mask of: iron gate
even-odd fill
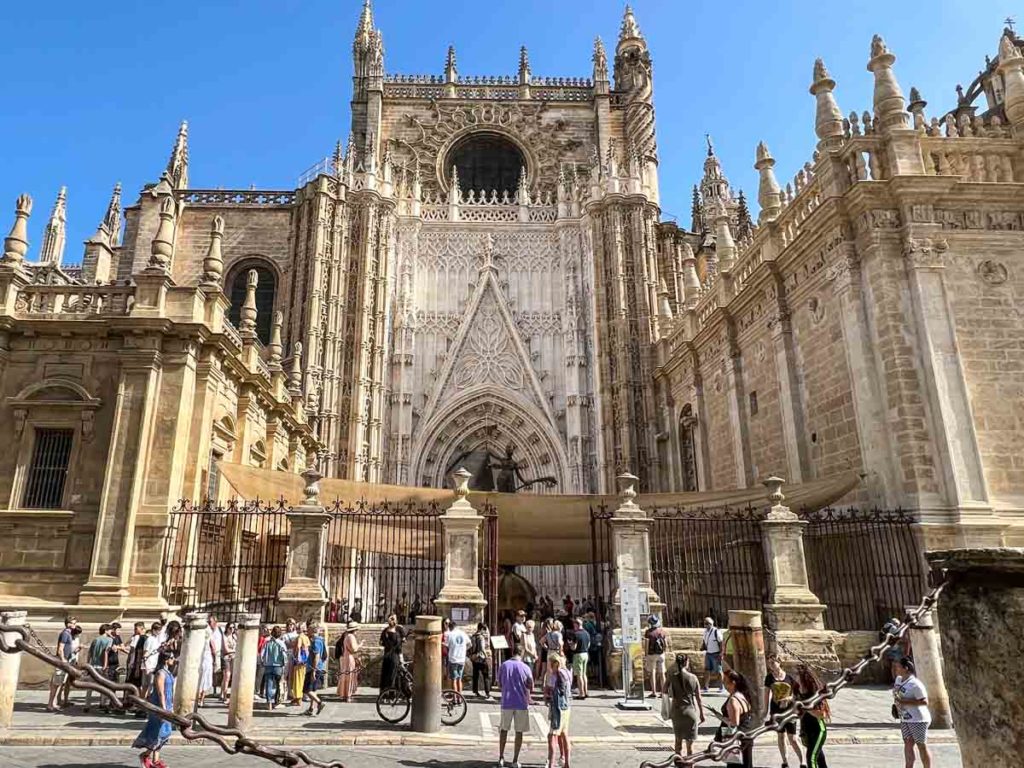
[[[483,619],[492,634],[499,632],[498,619],[499,559],[498,549],[499,535],[499,519],[497,509],[492,504],[484,503],[477,508],[484,520],[480,540],[480,551],[478,563],[478,579],[480,588],[487,603]]]
[[[590,508],[591,521],[591,571],[594,603],[600,619],[609,620],[608,612],[612,603],[617,585],[617,568],[614,562],[612,539],[612,529],[610,522],[612,511],[603,505]]]
[[[928,586],[923,550],[913,525],[913,518],[902,510],[838,510],[828,508],[813,512],[801,512],[799,516],[808,523],[804,533],[804,544],[810,588],[826,606],[825,623],[827,628],[837,631],[874,630],[892,616],[901,617],[906,606],[915,603]]]
[[[679,627],[699,627],[706,616],[712,616],[719,626],[728,626],[728,610],[760,610],[767,599],[768,580],[759,524],[764,514],[751,508],[664,508],[652,510],[651,545],[652,578],[654,589],[666,605],[664,617],[667,625]]]

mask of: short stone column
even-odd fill
[[[228,726],[237,728],[245,734],[252,727],[258,647],[258,638],[262,615],[254,612],[239,616],[237,646],[232,669],[232,684],[230,695]]]
[[[951,729],[953,725],[949,699],[943,672],[939,635],[936,630],[935,611],[929,611],[922,615],[917,626],[908,630],[913,658],[917,676],[927,689],[933,729]],[[915,610],[918,606],[908,606],[907,610]]]
[[[469,491],[468,482],[472,475],[464,468],[459,468],[452,475],[456,499],[441,518],[444,560],[444,579],[442,588],[434,602],[438,613],[444,618],[453,618],[453,609],[458,615],[458,624],[475,626],[483,617],[484,609],[487,602],[479,585],[478,575],[479,565],[480,537],[483,520],[467,499]]]
[[[413,731],[423,733],[437,733],[440,729],[440,697],[442,686],[441,651],[442,619],[438,616],[417,616],[415,627],[415,645],[413,671],[412,727]]]
[[[12,723],[15,698],[19,679],[22,654],[21,652],[10,654],[0,652],[0,730],[10,727]],[[11,626],[25,626],[27,618],[27,612],[22,610],[6,610],[0,612],[0,624]],[[3,637],[5,644],[10,645],[21,639],[21,635],[16,632],[7,632]]]
[[[1018,765],[1024,748],[1024,699],[1020,694],[1021,683],[1014,666],[1024,655],[1024,548],[983,548],[942,550],[926,553],[934,573],[949,579],[938,601],[943,667],[953,719],[955,723],[963,768]]]
[[[612,536],[612,552],[618,580],[630,578],[636,579],[641,593],[645,593],[650,614],[661,616],[664,606],[654,589],[651,569],[650,536],[651,522],[646,513],[635,501],[637,494],[635,487],[639,479],[630,473],[625,473],[617,477],[621,501],[609,520]],[[617,588],[613,601],[616,617],[620,602]]]
[[[761,612],[757,611],[739,610],[729,610],[729,628],[734,668],[747,679],[752,695],[751,706],[756,715],[755,721],[759,723],[763,721],[765,715],[764,706],[764,681],[767,674]]]
[[[808,524],[783,504],[784,497],[781,491],[784,479],[771,477],[764,481],[772,506],[766,517],[761,523],[762,541],[769,578],[769,603],[764,606],[770,625],[777,631],[824,630],[823,615],[825,607],[809,587],[802,532]]]
[[[306,482],[305,497],[302,504],[292,508],[287,512],[290,528],[289,545],[285,581],[277,595],[278,620],[283,621],[287,616],[303,621],[314,620],[322,623],[324,608],[327,602],[327,594],[322,582],[323,568],[327,545],[326,532],[330,518],[319,501],[319,481],[322,476],[314,467],[303,472],[302,476]]]
[[[182,715],[190,714],[195,708],[198,690],[201,660],[205,649],[208,614],[198,612],[186,614],[183,623],[184,634],[174,690],[173,707],[175,714]]]

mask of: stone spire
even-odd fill
[[[752,235],[754,226],[750,211],[743,190],[740,190],[737,200],[736,217],[736,223],[737,237],[742,241]]]
[[[165,174],[169,182],[174,189],[188,189],[188,166],[189,162],[188,141],[188,124],[186,120],[181,122],[176,140],[166,168]]]
[[[122,188],[121,183],[117,182],[114,186],[110,200],[103,219],[101,223],[100,228],[107,237],[107,241],[111,247],[117,247],[120,243],[122,218],[122,204],[121,200]]]
[[[519,54],[518,77],[518,83],[521,85],[530,85],[531,73],[528,56],[528,52],[526,46],[521,46]]]
[[[374,29],[374,23],[371,0],[364,0],[363,6],[357,26],[354,39],[354,51],[357,52],[368,49],[370,42],[370,38]]]
[[[338,139],[333,153],[331,163],[332,171],[332,175],[336,178],[340,179],[344,168],[344,158],[341,139]]]
[[[693,309],[699,301],[700,283],[696,268],[696,259],[691,245],[684,240],[681,249],[681,260],[683,272],[683,279],[684,301],[686,309]]]
[[[1000,42],[998,71],[1004,79],[1004,109],[1015,136],[1024,135],[1024,58],[1009,34],[1004,34]]]
[[[201,286],[220,289],[224,265],[222,251],[222,239],[224,232],[224,220],[219,214],[212,218],[210,234],[211,238],[207,253],[203,261],[203,276]]]
[[[720,272],[730,272],[735,263],[736,255],[736,247],[730,228],[729,215],[723,200],[718,199],[714,209],[715,241],[715,249]]]
[[[691,231],[698,233],[704,233],[706,229],[704,210],[703,204],[698,186],[695,184],[692,191],[691,222]]]
[[[270,340],[268,346],[269,358],[268,362],[271,368],[280,370],[283,350],[282,338],[283,314],[281,311],[276,311],[273,317]]]
[[[455,49],[453,45],[449,45],[447,52],[446,59],[444,77],[444,83],[453,84],[457,82],[458,78]]]
[[[39,260],[41,263],[60,267],[62,261],[66,244],[66,186],[61,186],[49,219],[45,227]]]
[[[715,153],[710,135],[706,135],[707,147],[707,156],[704,163],[704,173],[700,187],[705,211],[712,210],[715,199],[728,203],[732,203],[732,196],[728,180],[725,176],[718,157]]]
[[[646,44],[641,31],[635,17],[631,6],[627,4],[625,7],[619,35],[619,46],[628,41],[632,41],[637,40],[643,42],[646,48]]]
[[[256,323],[257,317],[256,292],[258,285],[258,273],[254,268],[247,271],[246,282],[246,294],[240,312],[239,330],[243,338],[253,338],[256,334]]]
[[[28,250],[27,222],[32,210],[33,202],[31,197],[26,193],[18,197],[16,202],[15,221],[9,233],[4,242],[4,251],[3,256],[0,260],[3,264],[17,267],[21,265]]]
[[[766,145],[763,141],[758,144],[756,151],[756,159],[754,167],[759,173],[758,203],[760,208],[759,223],[763,223],[776,219],[781,210],[781,189],[778,183],[773,169],[775,162]]]
[[[301,398],[302,394],[302,343],[299,341],[294,341],[292,349],[292,356],[289,383],[288,387],[293,397],[297,397]]]
[[[814,63],[813,82],[810,88],[810,93],[816,97],[816,108],[815,131],[819,140],[818,145],[819,150],[836,148],[842,144],[844,134],[842,114],[833,95],[836,84],[829,74],[822,59],[818,58]]]
[[[149,263],[149,267],[169,273],[171,259],[173,254],[173,246],[175,207],[174,199],[170,195],[166,195],[161,198],[160,204],[158,229],[151,243],[151,257]]]
[[[871,57],[866,68],[875,75],[873,105],[876,118],[876,129],[879,124],[883,130],[908,127],[908,115],[905,110],[905,101],[904,96],[892,70],[892,66],[896,58],[887,48],[883,39],[878,35],[873,35],[871,47]]]
[[[606,86],[609,82],[608,69],[608,61],[607,56],[603,42],[600,36],[596,36],[594,42],[594,46],[592,58],[593,66],[593,80],[596,89],[599,83]]]
[[[926,120],[924,110],[927,104],[916,87],[911,87],[909,94],[909,103],[906,110],[913,116],[913,127],[918,131],[923,133],[926,129]]]

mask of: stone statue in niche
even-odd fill
[[[509,442],[503,455],[496,454],[489,449],[463,451],[454,458],[446,471],[446,476],[460,466],[465,466],[473,475],[469,485],[473,491],[495,491],[501,493],[514,493],[539,484],[549,487],[557,485],[556,477],[548,476],[529,479],[524,475],[519,460],[515,458],[515,446]]]

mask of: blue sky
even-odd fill
[[[124,182],[126,204],[134,201],[142,185],[159,178],[181,118],[191,122],[191,185],[196,188],[292,188],[300,173],[330,151],[336,139],[347,135],[351,81],[351,43],[362,0],[225,0],[105,3],[59,0],[43,3],[1,3],[0,71],[6,73],[0,109],[0,226],[6,234],[17,194],[28,191],[37,202],[31,222],[32,260],[38,255],[42,229],[60,184],[68,185],[68,264],[80,261],[83,241],[96,229],[115,181]],[[756,199],[754,147],[763,138],[775,155],[783,184],[814,151],[813,100],[808,91],[814,57],[823,56],[838,85],[836,95],[842,111],[870,109],[872,78],[865,68],[872,34],[881,33],[898,59],[895,72],[906,93],[915,84],[929,102],[928,115],[952,107],[958,81],[966,87],[996,48],[1006,15],[1014,10],[1008,0],[966,0],[826,2],[713,2],[638,0],[632,4],[653,55],[663,209],[688,226],[691,186],[700,178],[706,132],[711,133],[730,181]],[[513,2],[374,0],[376,23],[383,30],[388,73],[441,73],[448,44],[456,45],[460,74],[515,74],[520,44],[528,45],[534,75],[591,76],[592,37],[599,33],[612,51],[624,6],[617,0],[517,0]]]

